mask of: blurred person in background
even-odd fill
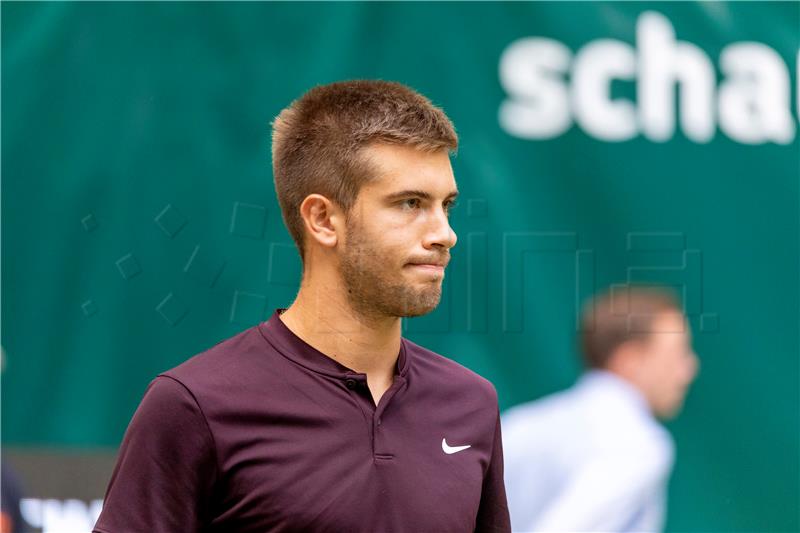
[[[665,518],[667,485],[674,461],[674,446],[671,436],[655,419],[671,419],[681,410],[689,385],[698,373],[698,360],[691,347],[687,320],[674,296],[665,290],[632,286],[617,286],[598,296],[584,307],[581,319],[581,341],[586,371],[572,388],[539,400],[517,406],[504,413],[502,420],[508,501],[514,531],[557,531],[650,532],[662,530]]]
[[[30,528],[24,520],[22,516],[20,505],[23,494],[22,484],[19,479],[15,471],[4,461],[0,461],[0,533],[20,533],[29,531]],[[6,362],[6,355],[4,349],[0,346],[0,374],[4,374]]]
[[[0,483],[0,492],[2,493],[0,509],[0,533],[20,533],[29,531],[30,529],[24,520],[21,513],[20,504],[22,496],[22,486],[18,478],[15,473],[4,460],[0,465],[1,476]]]

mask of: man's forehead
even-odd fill
[[[390,194],[404,190],[426,191],[430,194],[437,195],[442,194],[442,189],[448,189],[444,194],[449,194],[456,191],[456,184],[448,153],[444,150],[434,152],[424,151],[408,146],[400,145],[374,144],[364,148],[363,154],[368,160],[375,172],[367,185],[371,188]]]

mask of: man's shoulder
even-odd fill
[[[414,361],[413,366],[419,370],[419,376],[431,385],[450,389],[454,388],[481,393],[497,404],[497,393],[495,387],[489,380],[451,359],[419,345],[403,337],[406,347]]]
[[[564,389],[547,394],[539,398],[522,402],[515,405],[507,409],[503,414],[504,418],[524,420],[527,419],[534,419],[549,415],[554,412],[565,411],[569,406],[571,399],[571,389]]]
[[[525,436],[532,432],[540,432],[545,430],[549,433],[576,425],[580,420],[575,408],[571,388],[550,393],[540,398],[517,404],[509,408],[501,414],[504,434],[512,438],[518,433]]]
[[[235,380],[236,376],[245,376],[252,372],[264,358],[268,357],[270,350],[262,335],[258,326],[253,326],[217,343],[211,347],[194,355],[178,365],[158,375],[167,376],[181,383],[188,388],[193,388],[204,383]]]

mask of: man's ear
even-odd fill
[[[333,248],[338,244],[340,232],[344,230],[344,217],[340,208],[325,196],[318,194],[311,194],[304,199],[300,206],[300,213],[309,237],[324,247]]]
[[[616,348],[609,358],[606,367],[613,372],[628,378],[635,378],[639,373],[644,357],[642,340],[632,339],[623,342]]]

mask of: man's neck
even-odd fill
[[[635,377],[625,372],[618,369],[612,369],[606,368],[588,371],[585,375],[607,381],[613,380],[616,389],[620,390],[638,406],[643,410],[649,412],[654,416],[653,410],[646,393],[646,388],[639,384]]]
[[[369,387],[376,404],[392,383],[401,342],[401,319],[397,317],[368,317],[354,310],[340,290],[341,283],[311,283],[304,280],[296,299],[279,317],[291,331],[314,348],[343,365],[357,372],[366,374]]]

